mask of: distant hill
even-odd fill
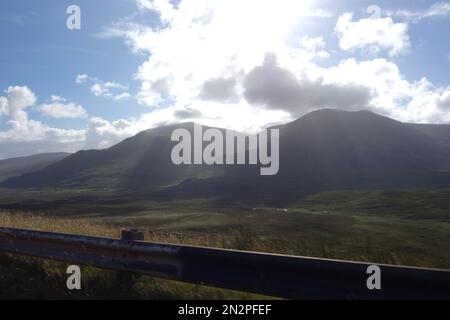
[[[170,154],[175,143],[170,141],[171,132],[180,126],[192,132],[193,123],[158,128],[145,131],[106,150],[81,151],[38,171],[7,180],[2,186],[13,188],[32,188],[53,187],[114,189],[134,193],[161,193],[173,197],[216,196],[259,197],[273,196],[282,199],[319,191],[366,188],[409,188],[450,186],[450,149],[446,143],[446,130],[406,124],[366,111],[350,112],[327,109],[313,112],[293,122],[276,127],[280,130],[280,170],[277,176],[259,176],[259,166],[224,166],[190,165],[176,166],[171,163]]]
[[[43,168],[61,160],[69,156],[69,153],[44,153],[25,157],[13,158],[8,159],[4,160],[0,160],[0,181],[3,181],[9,178],[18,176],[35,171],[41,170]]]

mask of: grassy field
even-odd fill
[[[66,287],[67,274],[65,272],[69,264],[50,260],[27,257],[9,254],[0,254],[0,299],[156,299],[268,299],[269,297],[196,285],[191,285],[173,281],[156,279],[145,276],[130,278],[124,278],[123,274],[117,272],[102,270],[82,265],[82,290],[69,291]],[[44,216],[35,214],[0,212],[0,226],[4,226],[38,230],[42,230],[111,237],[118,237],[121,229],[84,220]],[[191,238],[184,242],[181,238],[175,237],[170,238],[151,233],[145,233],[146,240],[161,242],[168,240],[181,243],[200,244],[204,239]]]
[[[187,244],[309,256],[450,269],[450,190],[433,190],[397,191],[383,191],[334,192],[313,195],[288,204],[284,207],[278,208],[263,206],[253,207],[243,204],[229,204],[213,199],[200,199],[188,201],[167,201],[159,199],[117,197],[105,194],[100,197],[84,194],[49,193],[46,197],[39,193],[17,194],[12,197],[0,192],[0,208],[10,211],[0,215],[0,226],[118,237],[121,228],[131,227],[143,229],[147,241]],[[84,290],[74,297],[79,298],[108,297],[171,298],[261,298],[253,295],[165,281],[142,277],[130,288],[122,289],[115,273],[89,269]],[[56,279],[50,283],[65,283],[64,266],[53,262],[2,255],[0,287],[12,287],[19,270],[23,280],[29,278],[36,282],[33,288],[47,288],[38,282],[47,283],[47,273]],[[62,298],[69,296],[62,287],[51,287],[40,294],[44,297]],[[26,293],[24,289],[20,292],[13,292],[13,297],[32,296],[38,293],[34,291]],[[26,288],[26,284],[13,286],[15,288]],[[19,213],[26,208],[26,213]]]

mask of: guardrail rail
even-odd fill
[[[180,281],[291,299],[450,299],[450,271],[445,270],[376,264],[381,268],[381,290],[368,290],[366,283],[368,277],[367,270],[371,263],[312,258],[201,247],[144,242],[142,233],[131,231],[124,231],[119,239],[6,228],[0,228],[0,251],[51,259],[101,268],[127,272]]]

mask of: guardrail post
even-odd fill
[[[135,283],[140,277],[140,275],[129,272],[121,271],[118,275],[118,279],[122,286],[125,291],[131,291]],[[139,241],[144,241],[144,233],[136,229],[130,229],[128,230],[122,230],[120,240],[128,242]]]
[[[121,238],[119,238],[123,241],[142,241],[144,240],[144,236],[143,232],[135,229],[131,229],[129,230],[122,230],[121,233]]]

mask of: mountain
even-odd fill
[[[45,167],[50,165],[63,159],[69,155],[69,153],[47,153],[43,154],[38,154],[26,157],[12,158],[4,160],[0,160],[0,182],[12,177],[18,176],[35,171],[41,170]]]
[[[439,131],[439,138],[431,135],[412,125],[399,122],[367,111],[351,112],[325,109],[313,112],[291,123],[275,127],[280,130],[280,170],[278,175],[263,177],[245,167],[236,169],[237,174],[227,175],[228,179],[217,179],[188,181],[177,187],[174,196],[196,196],[199,192],[203,195],[217,195],[209,190],[213,188],[227,194],[233,193],[254,199],[263,200],[267,197],[280,200],[293,198],[310,193],[333,190],[364,189],[450,187],[450,147],[444,143],[446,133]]]
[[[448,180],[448,171],[450,163],[450,149],[441,144],[437,139],[405,124],[367,111],[351,112],[332,110],[321,110],[309,114],[292,123],[280,127],[280,161],[282,170],[277,178],[283,180],[302,181],[307,185],[316,185],[321,189],[361,188],[411,187],[446,184]]]
[[[70,188],[89,188],[149,191],[178,184],[188,178],[206,178],[219,175],[222,168],[190,165],[184,166],[175,166],[171,160],[171,154],[172,146],[176,144],[170,140],[172,131],[179,128],[184,128],[193,133],[194,123],[187,123],[174,126],[161,127],[144,131],[108,149],[102,150],[90,150],[80,151],[56,163],[41,170],[23,176],[10,179],[5,182],[3,186],[17,188],[63,187]]]
[[[177,166],[172,163],[170,156],[174,143],[169,140],[174,129],[182,127],[192,133],[194,124],[190,123],[147,130],[108,149],[83,151],[74,154],[41,170],[6,180],[2,186],[13,188],[28,188],[55,187],[115,189],[125,192],[162,194],[173,197],[211,196],[266,197],[289,198],[318,191],[363,188],[409,188],[450,186],[450,149],[446,143],[446,130],[402,123],[367,111],[351,112],[325,109],[311,113],[293,122],[272,128],[280,131],[280,169],[277,176],[259,176],[259,166],[227,166],[187,165]]]

